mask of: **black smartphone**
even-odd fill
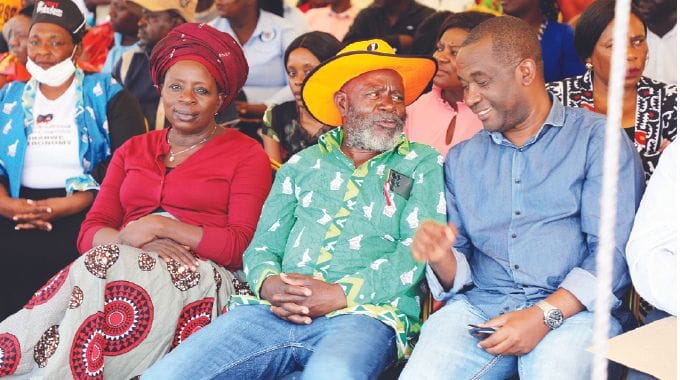
[[[476,338],[482,340],[487,338],[496,331],[496,328],[492,327],[481,327],[477,325],[472,324],[468,324],[469,333]]]

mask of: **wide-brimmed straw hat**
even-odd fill
[[[432,57],[418,56],[400,56],[395,54],[393,48],[385,41],[378,39],[350,43],[336,55],[318,66],[306,77],[301,91],[302,99],[307,109],[318,121],[331,126],[340,126],[342,122],[340,113],[334,102],[334,94],[339,90],[350,80],[370,71],[389,69],[396,71],[403,79],[405,104],[409,105],[417,99],[432,79],[436,71],[437,66],[436,62]]]
[[[172,10],[176,12],[187,22],[193,22],[195,17],[197,2],[197,0],[128,0],[137,4],[151,12],[156,12]]]

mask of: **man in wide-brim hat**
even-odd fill
[[[323,123],[340,127],[321,135],[318,144],[296,154],[280,169],[262,213],[254,239],[244,255],[244,273],[255,296],[233,296],[230,310],[177,348],[147,374],[151,378],[175,379],[194,378],[279,378],[301,370],[303,379],[374,379],[397,359],[410,353],[409,343],[420,328],[420,284],[425,266],[415,262],[409,252],[414,232],[423,219],[443,221],[446,213],[441,157],[433,148],[408,141],[402,132],[406,106],[417,98],[433,76],[437,64],[430,58],[396,56],[388,44],[380,40],[353,43],[310,73],[302,89],[303,100],[313,116]]]

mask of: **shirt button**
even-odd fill
[[[519,265],[515,264],[514,267],[515,269],[519,269]]]
[[[515,215],[520,215],[521,213],[521,211],[517,210],[513,213],[515,213]]]
[[[508,311],[509,311],[509,307],[507,306],[506,305],[503,309],[503,310]]]
[[[514,181],[515,184],[519,184],[521,182],[519,178],[516,178]]]
[[[510,236],[514,239],[517,237],[517,234],[514,233]]]

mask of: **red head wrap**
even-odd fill
[[[219,89],[225,96],[220,112],[231,104],[247,79],[249,69],[246,59],[240,46],[229,34],[221,32],[206,24],[186,23],[176,27],[165,37],[157,43],[152,52],[150,61],[151,75],[154,85],[160,86],[169,68],[177,62],[183,60],[191,60],[201,63],[211,74],[215,80]]]

